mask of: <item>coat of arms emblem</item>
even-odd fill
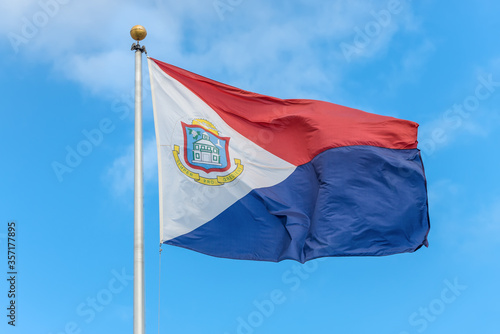
[[[229,146],[230,138],[221,136],[213,124],[206,120],[200,119],[194,119],[191,124],[181,123],[184,140],[183,158],[184,164],[179,157],[180,151],[179,146],[175,145],[173,153],[178,167],[182,173],[200,183],[207,185],[221,185],[234,180],[243,172],[243,166],[239,159],[233,159],[236,167],[233,171],[226,175],[222,175],[218,174],[215,178],[203,177],[196,171],[201,171],[208,174],[216,172],[221,173],[232,169],[232,166],[229,155]]]

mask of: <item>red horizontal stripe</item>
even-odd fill
[[[296,99],[281,99],[242,90],[201,76],[166,63],[151,58],[163,71],[189,89],[212,108],[227,124],[253,142],[279,157],[295,165],[301,165],[308,162],[320,153],[328,149],[342,146],[365,145],[397,149],[412,149],[417,147],[417,123],[386,116],[377,115],[323,101]]]

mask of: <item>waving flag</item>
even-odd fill
[[[293,99],[285,100],[249,92],[217,82],[157,60],[149,59],[159,163],[161,242],[194,250],[209,255],[227,258],[272,261],[290,259],[302,262],[325,256],[373,256],[415,251],[427,242],[429,225],[425,174],[417,144],[417,123],[369,113],[321,101]]]

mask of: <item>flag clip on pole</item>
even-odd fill
[[[142,53],[147,51],[144,46],[140,46],[139,41],[143,40],[147,34],[146,29],[139,25],[135,25],[130,32],[131,37],[138,43],[133,43],[131,50],[135,50],[135,133],[134,156],[134,286],[133,309],[133,334],[145,334],[145,305],[144,282],[144,216],[143,211],[144,207],[143,202],[144,197],[143,190],[143,152],[142,129]]]

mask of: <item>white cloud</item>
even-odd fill
[[[428,199],[431,206],[438,207],[446,203],[449,203],[450,199],[455,197],[461,194],[463,190],[460,185],[456,183],[449,179],[442,179],[428,184]]]
[[[1,10],[2,14],[0,22],[0,28],[4,31],[12,32],[16,31],[22,24],[22,18],[24,17],[31,18],[31,14],[37,11],[39,7],[38,2],[31,0],[20,0],[16,1],[6,1],[2,2],[1,6]]]
[[[349,62],[368,61],[378,55],[383,54],[389,49],[390,43],[398,31],[403,30],[410,30],[414,32],[418,30],[417,25],[412,12],[410,3],[402,0],[396,8],[388,5],[393,2],[381,3],[362,2],[363,8],[357,10],[364,14],[362,18],[355,21],[350,36],[346,38],[339,44],[345,61]]]
[[[404,53],[400,60],[400,63],[391,70],[392,71],[385,76],[385,86],[391,94],[394,94],[400,85],[410,82],[417,82],[425,66],[435,50],[434,44],[429,40],[423,40],[420,44]]]
[[[219,78],[223,76],[235,84],[240,84],[251,89],[288,97],[303,97],[322,98],[337,87],[348,64],[342,58],[339,42],[352,40],[355,26],[363,27],[373,19],[371,12],[383,10],[385,5],[374,1],[335,1],[316,4],[303,0],[293,4],[282,0],[275,3],[243,1],[227,14],[225,21],[221,21],[211,1],[162,1],[158,0],[141,2],[111,0],[105,1],[90,0],[83,2],[71,1],[67,4],[61,5],[50,19],[29,42],[20,46],[21,55],[45,62],[53,62],[55,69],[67,78],[78,82],[91,91],[107,94],[123,90],[131,80],[129,74],[133,69],[133,57],[128,48],[133,43],[127,32],[137,22],[145,25],[149,33],[145,42],[151,55],[186,68]],[[379,38],[374,38],[371,46],[366,49],[366,55],[371,56],[383,52],[401,25],[410,20],[412,11],[405,7],[402,13],[395,16]],[[37,1],[26,1],[14,7],[16,15],[31,17],[38,11],[43,10]],[[4,23],[11,29],[21,29],[19,20],[18,24]]]
[[[116,196],[121,196],[133,190],[134,188],[134,147],[132,144],[123,155],[115,159],[112,165],[106,172],[107,178],[105,179],[110,180],[110,185],[113,192]],[[143,159],[144,181],[145,185],[151,182],[156,182],[157,178],[157,156],[156,139],[152,138],[144,141],[143,152]]]
[[[82,84],[94,93],[104,93],[129,90],[133,87],[134,69],[133,60],[129,55],[117,50],[92,56],[74,55],[70,56],[65,62],[61,63],[61,69],[68,78]],[[122,65],[129,62],[129,66]]]
[[[491,263],[491,259],[497,259],[496,253],[498,248],[500,245],[500,198],[495,198],[487,202],[488,204],[479,208],[478,213],[471,218],[467,220],[467,224],[463,228],[461,235],[463,241],[460,245],[460,249],[465,256],[470,256],[474,258],[476,262],[480,262]]]
[[[477,263],[479,258],[489,263],[500,245],[500,197],[492,196],[494,192],[487,192],[482,194],[482,202],[470,196],[477,189],[468,189],[459,181],[448,179],[441,179],[428,183],[428,193],[431,221],[431,236],[435,241],[454,253],[457,253],[460,258],[472,258]],[[481,203],[475,205],[472,203]]]
[[[210,77],[250,90],[286,98],[310,98],[332,100],[333,96],[337,103],[343,103],[342,92],[345,75],[354,64],[346,62],[339,46],[341,42],[353,42],[355,26],[364,29],[367,24],[376,20],[373,14],[386,9],[387,4],[369,0],[343,1],[325,1],[318,3],[302,0],[292,3],[288,1],[244,1],[234,7],[222,21],[213,6],[213,1],[188,0],[184,1],[164,0],[152,0],[139,3],[131,0],[71,1],[58,7],[48,21],[27,43],[20,45],[20,55],[33,61],[52,65],[54,71],[68,80],[76,82],[89,91],[113,100],[129,92],[133,84],[133,53],[129,50],[132,42],[128,32],[133,25],[142,24],[149,30],[145,42],[149,55]],[[411,7],[405,5],[401,13],[391,16],[390,21],[362,52],[367,58],[385,53],[394,37],[399,31],[415,27]],[[131,152],[115,160],[112,168],[113,189],[119,192],[127,191],[132,177],[130,168]],[[2,24],[10,30],[20,32],[21,16],[32,18],[34,14],[44,10],[37,0],[10,5],[16,18]],[[401,65],[409,72],[415,67],[416,59],[407,58]],[[41,0],[47,2],[57,0]]]
[[[91,50],[103,44],[110,37],[106,35],[109,27],[114,10],[127,2],[115,0],[108,0],[103,2],[95,0],[82,1],[41,0],[39,1],[31,1],[24,6],[20,7],[11,15],[11,19],[5,23],[5,28],[11,33],[21,36],[24,40],[19,46],[19,51],[21,55],[31,58],[35,58],[39,61],[53,61],[72,53],[77,50]]]
[[[426,156],[431,156],[438,151],[453,144],[460,144],[466,141],[470,140],[470,136],[486,138],[492,134],[500,126],[500,115],[497,110],[493,110],[489,108],[484,108],[480,105],[478,109],[470,113],[468,117],[463,117],[456,113],[452,112],[453,107],[450,104],[450,108],[437,113],[438,118],[424,124],[419,127],[419,147]]]
[[[495,61],[491,61],[487,71],[483,69],[477,69],[469,82],[465,82],[462,95],[451,101],[446,109],[435,111],[436,118],[421,125],[419,129],[419,137],[420,147],[425,155],[429,156],[433,154],[437,151],[453,143],[459,144],[473,136],[487,138],[497,130],[500,124],[500,114],[497,108],[495,108],[496,103],[500,97],[499,82],[500,84],[500,70]]]

